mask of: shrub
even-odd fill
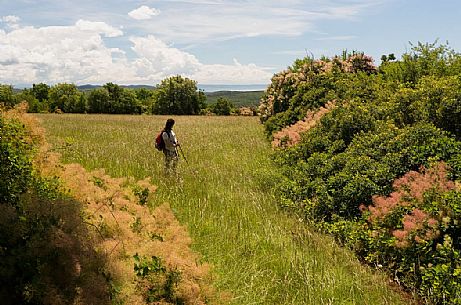
[[[278,185],[282,205],[299,210],[318,227],[337,236],[340,241],[354,249],[359,256],[369,263],[386,268],[405,287],[415,290],[427,303],[442,304],[460,304],[460,269],[459,265],[460,245],[460,194],[447,179],[458,180],[461,174],[460,109],[460,78],[461,56],[445,46],[418,43],[409,54],[404,54],[401,61],[395,61],[394,56],[385,57],[377,76],[368,61],[360,62],[360,58],[335,57],[331,59],[296,61],[292,67],[274,77],[261,106],[265,128],[270,134],[299,120],[309,107],[320,107],[326,98],[334,98],[336,107],[322,116],[319,122],[296,135],[296,142],[276,135],[279,142],[288,144],[277,150],[273,158],[279,166],[284,177]],[[421,167],[432,169],[417,174]],[[285,135],[293,130],[284,128]]]
[[[5,204],[16,205],[20,195],[26,191],[31,178],[32,168],[31,160],[32,156],[32,146],[28,138],[23,125],[18,119],[10,119],[5,116],[4,112],[1,112],[0,117],[0,178],[0,203]]]
[[[77,303],[96,304],[108,304],[109,298],[106,278],[102,272],[105,265],[105,258],[94,250],[94,240],[83,221],[82,205],[58,192],[56,181],[43,179],[33,170],[32,159],[36,143],[19,119],[2,111],[0,118],[0,207],[0,298],[3,304],[73,304]]]
[[[422,165],[429,165],[428,160],[446,160],[451,164],[457,164],[461,148],[461,144],[442,131],[429,124],[420,124],[399,129],[392,125],[378,122],[380,126],[376,127],[376,131],[359,132],[352,140],[348,147],[342,151],[332,150],[326,144],[316,150],[307,146],[308,153],[304,155],[305,159],[301,161],[295,157],[292,162],[287,162],[286,158],[282,157],[285,163],[278,163],[284,167],[284,171],[287,177],[291,182],[283,187],[282,193],[285,198],[305,207],[306,199],[310,202],[308,212],[310,217],[331,221],[334,215],[347,219],[353,219],[359,216],[359,206],[363,203],[367,204],[371,203],[371,196],[377,194],[388,194],[391,190],[392,181],[410,170],[418,169]],[[308,144],[315,141],[315,135],[321,137],[321,133],[307,133],[310,137],[306,140]],[[302,144],[294,148],[295,152],[302,153],[305,146]],[[355,133],[342,133],[346,140]],[[456,177],[460,173],[454,172],[450,174]],[[338,130],[335,135],[341,135]],[[345,139],[338,139],[344,143]]]
[[[367,226],[368,239],[362,239],[362,247],[366,249],[364,253],[367,261],[383,266],[391,272],[407,287],[413,287],[426,302],[436,304],[460,304],[461,290],[461,269],[459,265],[461,246],[460,240],[461,232],[461,192],[455,189],[454,183],[448,180],[447,168],[444,162],[436,164],[428,170],[422,168],[420,172],[411,171],[394,182],[394,191],[388,196],[374,196],[372,205],[364,209],[364,220]]]

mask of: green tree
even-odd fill
[[[52,87],[51,88],[49,93],[50,107],[53,112],[59,109],[65,112],[73,113],[78,112],[76,107],[80,100],[81,93],[78,89],[75,84],[60,83]]]
[[[105,113],[109,108],[109,103],[110,97],[108,91],[104,88],[98,88],[91,91],[90,92],[88,98],[88,104],[89,112],[92,113]]]
[[[10,107],[14,106],[16,103],[16,99],[14,95],[13,88],[11,85],[0,85],[0,104],[4,104],[5,106]]]
[[[153,90],[151,90],[144,88],[142,88],[135,91],[136,97],[139,103],[139,105],[141,113],[147,113],[151,111],[154,99],[154,94]]]
[[[36,98],[33,93],[32,89],[24,88],[20,93],[16,94],[16,100],[19,102],[27,102],[29,106],[28,107],[28,112],[35,113],[41,112],[45,112],[46,110],[47,109],[43,109],[42,104]]]
[[[116,113],[123,114],[140,114],[141,112],[141,107],[139,102],[133,89],[126,89],[122,88],[122,92],[121,93],[117,104]]]
[[[32,92],[36,99],[40,102],[46,102],[49,98],[49,92],[50,88],[47,84],[43,83],[38,83],[40,84],[33,84],[32,88]]]
[[[205,107],[205,94],[197,89],[197,82],[188,78],[184,78],[179,75],[165,79],[157,86],[155,93],[155,101],[152,108],[154,114],[165,114],[188,115],[192,115],[199,114],[201,109]]]
[[[122,95],[123,89],[123,88],[116,84],[111,83],[107,83],[102,87],[108,92],[109,98],[109,99],[107,104],[108,108],[102,111],[105,113],[117,113],[119,108],[121,108],[120,103],[120,99]]]
[[[234,108],[235,108],[233,104],[227,99],[225,98],[219,97],[215,104],[212,104],[210,108],[210,110],[214,113],[218,115],[230,115]]]

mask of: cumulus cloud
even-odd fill
[[[173,74],[190,73],[196,70],[199,65],[199,62],[195,56],[186,52],[180,50],[176,48],[169,46],[160,40],[151,35],[144,37],[135,37],[130,39],[134,45],[132,48],[135,53],[141,58],[149,61],[156,71],[162,71],[166,74]]]
[[[134,45],[132,49],[138,56],[134,63],[137,70],[137,75],[154,79],[162,79],[169,76],[179,74],[184,75],[204,84],[237,84],[260,83],[268,83],[273,74],[266,70],[253,64],[243,65],[233,58],[234,65],[208,64],[202,64],[194,55],[168,45],[154,36],[151,35],[146,37],[133,37],[130,39]]]
[[[196,80],[200,83],[207,84],[254,84],[269,83],[270,79],[273,75],[268,69],[251,64],[244,65],[235,60],[233,65],[212,64],[210,65],[201,65],[196,72],[191,75],[190,77]]]
[[[0,21],[4,23],[10,28],[15,29],[19,27],[18,23],[20,20],[21,19],[17,16],[11,15],[7,15],[9,16],[4,16],[0,18]]]
[[[103,22],[92,22],[85,20],[78,20],[74,25],[68,26],[22,27],[8,31],[0,30],[0,83],[27,84],[42,82],[52,84],[66,82],[81,84],[91,83],[100,84],[111,82],[119,84],[155,84],[167,77],[179,74],[193,79],[203,84],[230,84],[267,83],[272,75],[267,69],[251,64],[240,64],[236,58],[233,65],[209,65],[201,63],[196,56],[166,43],[154,36],[150,35],[143,37],[130,37],[127,43],[132,45],[130,57],[123,49],[108,47],[104,39],[119,36],[123,39],[121,31]]]
[[[147,6],[143,5],[143,6],[129,12],[128,15],[132,18],[138,20],[144,20],[151,19],[152,17],[160,14],[160,12],[159,10],[155,8],[151,8]]]
[[[7,32],[0,32],[0,82],[7,83],[22,83],[45,82],[49,83],[68,82],[75,82],[82,83],[104,79],[114,81],[115,74],[123,80],[126,75],[134,76],[133,70],[127,62],[119,61],[113,61],[117,54],[123,54],[122,50],[115,48],[107,48],[104,44],[102,36],[113,37],[121,34],[120,31],[104,23],[79,20],[74,26],[51,26],[38,28],[32,27],[24,27]]]

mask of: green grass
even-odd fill
[[[212,264],[217,289],[232,293],[231,304],[409,304],[407,300],[388,286],[386,277],[360,264],[351,252],[337,246],[331,238],[317,233],[295,218],[278,209],[272,190],[277,175],[269,159],[270,148],[263,135],[263,129],[256,117],[176,117],[175,131],[181,143],[188,162],[181,161],[178,169],[181,179],[163,177],[163,154],[153,149],[153,139],[168,117],[160,116],[48,115],[37,115],[48,132],[47,138],[62,155],[65,162],[79,162],[88,169],[105,168],[110,175],[120,177],[131,176],[140,179],[150,176],[158,188],[156,199],[151,204],[158,205],[164,202],[170,203],[178,219],[187,226],[193,239],[193,248],[202,255],[202,260]]]

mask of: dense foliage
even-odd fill
[[[231,113],[235,113],[235,107],[232,102],[225,98],[221,97],[219,97],[216,102],[209,105],[208,106],[208,110],[213,113],[217,115],[230,115]]]
[[[308,58],[296,61],[290,68],[275,75],[260,105],[262,117],[268,136],[302,119],[309,120],[313,116],[306,116],[307,111],[316,111],[328,103],[334,102],[335,106],[325,112],[319,120],[301,133],[297,144],[289,147],[282,141],[274,156],[286,178],[278,187],[284,205],[299,211],[319,227],[334,234],[344,243],[352,248],[366,261],[390,272],[397,281],[418,294],[424,301],[434,304],[461,304],[461,268],[459,264],[461,249],[461,200],[461,190],[454,182],[461,178],[461,55],[444,45],[418,43],[398,61],[392,54],[382,57],[383,63],[375,68],[370,57],[357,53],[319,60]]]
[[[153,89],[141,87],[134,88],[121,86],[113,83],[107,83],[100,87],[92,86],[80,90],[75,84],[62,83],[51,86],[44,83],[33,84],[32,88],[26,88],[17,93],[11,85],[0,85],[0,102],[7,107],[11,107],[25,100],[29,105],[28,111],[34,113],[54,112],[59,113],[96,113],[119,114],[174,114],[178,115],[211,114],[222,115],[241,114],[245,106],[252,106],[251,115],[256,113],[255,105],[261,96],[263,91],[251,92],[239,92],[227,91],[206,93],[198,89],[195,81],[179,76],[173,76],[165,79]],[[240,112],[234,105],[241,107]]]
[[[0,114],[0,254],[0,298],[3,304],[74,304],[78,302],[89,304],[109,304],[107,281],[103,274],[104,258],[94,250],[93,242],[82,219],[81,204],[62,195],[58,190],[57,181],[42,178],[33,171],[32,160],[37,141],[17,118],[7,115],[3,110]]]
[[[190,79],[179,76],[175,76],[163,80],[157,87],[155,94],[156,98],[153,104],[152,112],[156,114],[161,114],[190,115],[199,114],[201,109],[205,108],[205,100],[206,98],[203,92],[197,89],[197,83]]]

